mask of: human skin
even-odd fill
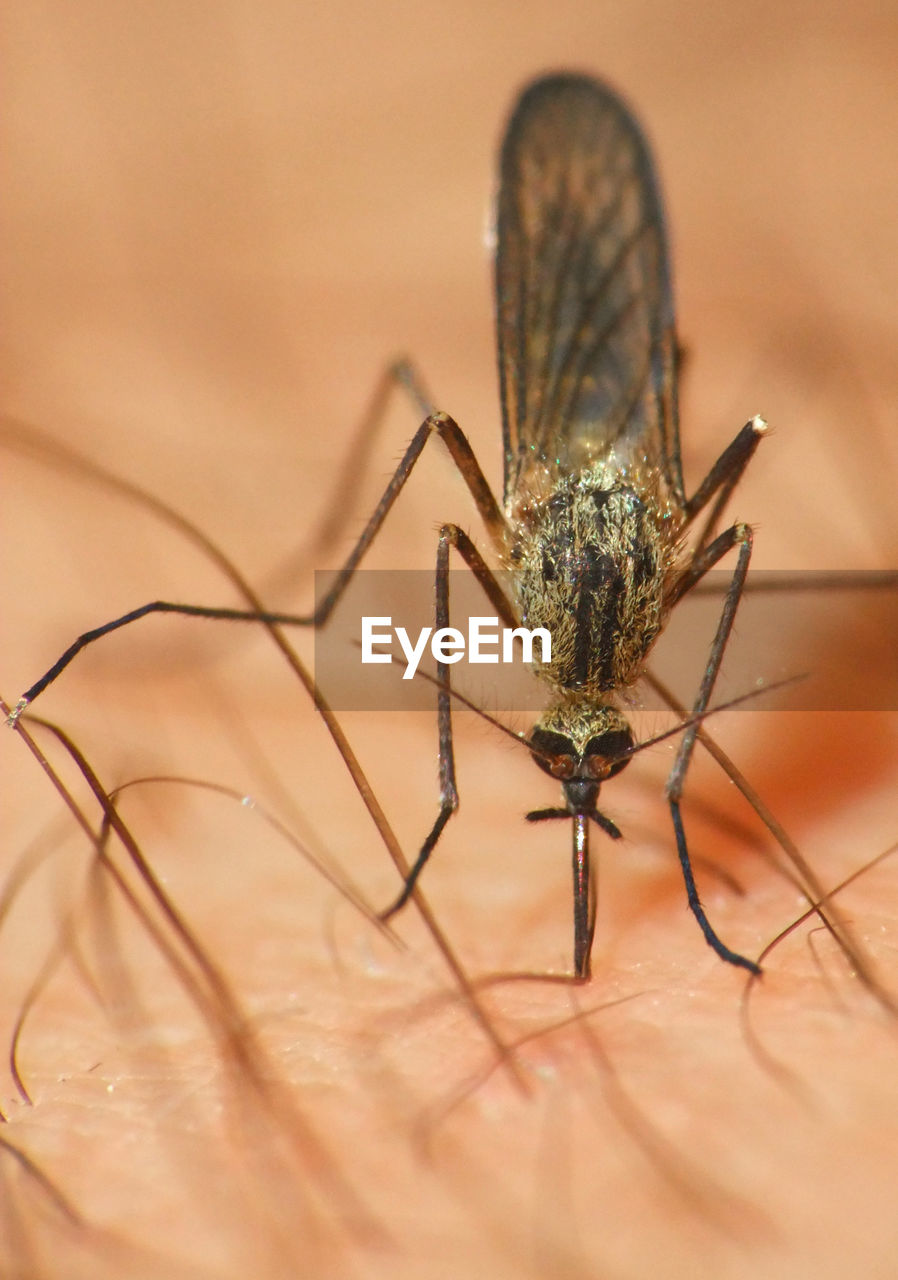
[[[412,904],[384,936],[265,824],[263,805],[333,859],[375,909],[395,896],[399,879],[312,706],[267,637],[156,618],[84,655],[34,709],[69,730],[108,789],[147,774],[187,776],[234,788],[236,798],[162,781],[122,793],[121,816],[187,924],[192,987],[163,955],[173,932],[150,901],[150,937],[18,738],[3,740],[5,882],[20,857],[52,851],[4,916],[2,1025],[7,1039],[56,938],[70,947],[24,1025],[18,1061],[32,1106],[5,1080],[3,1137],[41,1167],[78,1217],[73,1223],[10,1155],[4,1164],[7,1267],[29,1275],[625,1275],[887,1274],[893,1253],[896,1132],[894,994],[895,866],[872,868],[838,899],[886,994],[871,996],[827,936],[806,925],[771,954],[743,1019],[744,976],[714,958],[686,909],[662,792],[672,748],[653,751],[603,791],[602,803],[627,837],[622,848],[595,834],[601,910],[589,985],[546,980],[569,971],[571,940],[567,828],[525,826],[522,813],[559,797],[522,751],[471,716],[458,716],[461,806],[422,881],[424,895],[474,994],[465,992]],[[888,72],[895,32],[821,21],[801,49],[771,8],[742,32],[719,5],[687,23],[660,5],[634,15],[577,16],[546,43],[560,16],[530,9],[509,51],[506,11],[437,31],[439,7],[417,9],[397,39],[340,8],[308,27],[275,5],[264,22],[232,10],[213,32],[189,8],[145,26],[113,9],[6,17],[16,108],[6,125],[15,144],[4,331],[8,336],[4,697],[13,700],[80,630],[155,597],[238,603],[219,573],[175,531],[62,456],[63,446],[165,498],[227,550],[265,597],[300,608],[310,595],[308,555],[291,593],[278,572],[330,510],[341,460],[385,362],[412,353],[439,403],[466,428],[491,481],[500,471],[486,256],[479,240],[500,121],[521,81],[547,66],[578,65],[609,76],[635,104],[656,146],[673,229],[681,337],[689,354],[683,410],[686,473],[693,485],[749,415],[762,410],[773,426],[731,509],[753,524],[763,567],[888,567],[894,552],[894,443],[884,433],[894,395],[894,194],[883,158],[896,125]],[[894,714],[735,712],[708,725],[800,847],[827,891],[896,840]],[[757,855],[778,848],[731,783],[698,760],[685,813],[706,907],[723,938],[752,956],[805,909],[799,894]],[[429,716],[340,714],[407,857],[436,813],[436,732]],[[429,567],[436,523],[456,519],[485,545],[466,495],[434,448],[371,555],[379,567]],[[338,563],[418,421],[397,399],[326,562]],[[841,624],[796,651],[787,670],[828,654],[851,670],[883,659],[845,652]],[[47,731],[34,732],[96,826],[100,813]],[[56,443],[35,453],[35,427]],[[425,66],[417,44],[434,23]]]

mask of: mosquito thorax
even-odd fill
[[[659,476],[614,473],[603,463],[561,479],[550,494],[531,500],[513,513],[514,540],[508,552],[522,623],[529,628],[546,627],[552,636],[552,660],[537,672],[557,688],[596,695],[628,686],[637,678],[649,648],[664,624],[667,578],[676,561],[679,525],[661,492]]]

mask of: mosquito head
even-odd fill
[[[529,742],[534,759],[541,769],[562,783],[567,814],[596,816],[596,804],[601,784],[621,771],[629,761],[629,754],[634,744],[630,727],[619,711],[612,706],[571,700],[557,704],[548,710],[531,732]]]

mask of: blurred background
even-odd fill
[[[365,472],[339,498],[346,530],[326,551],[302,556],[310,533],[334,510],[333,483],[384,367],[400,353],[414,359],[436,401],[466,429],[490,479],[500,483],[500,439],[488,232],[497,138],[520,85],[543,69],[578,68],[608,78],[633,104],[654,146],[667,203],[681,339],[688,354],[681,404],[686,474],[694,485],[748,416],[763,412],[773,429],[740,488],[732,513],[757,526],[756,564],[769,569],[894,568],[898,549],[898,360],[898,13],[879,3],[665,3],[661,0],[488,3],[133,3],[44,1],[6,6],[2,15],[4,196],[0,213],[2,345],[2,695],[12,703],[80,631],[153,598],[235,604],[219,573],[128,493],[116,492],[73,462],[68,450],[166,500],[213,538],[278,606],[301,608],[313,598],[312,568],[338,563],[418,422],[396,396]],[[346,857],[381,906],[397,882],[307,707],[262,638],[157,618],[81,657],[40,706],[72,729],[109,784],[146,772],[191,772],[265,795],[321,845]],[[432,882],[466,960],[485,965],[567,963],[569,891],[547,853],[567,842],[554,831],[527,862],[531,912],[499,938],[491,926],[514,876],[533,767],[476,725],[466,730],[473,754],[461,768],[469,824]],[[823,852],[828,883],[898,835],[894,804],[895,716],[737,717],[732,735],[761,794]],[[184,796],[152,794],[139,813],[174,849],[165,865],[213,938],[221,908],[231,913],[231,960],[253,1002],[273,1002],[274,938],[289,948],[294,973],[322,950],[322,889],[292,879],[275,852],[246,854],[256,832],[233,839],[233,807],[202,815],[184,839]],[[350,720],[370,758],[378,794],[397,809],[401,841],[411,849],[432,820],[435,766],[432,724]],[[466,496],[442,457],[427,458],[370,560],[373,567],[428,568],[435,524],[450,518],[477,532]],[[53,812],[47,783],[11,735],[2,743],[8,863],[38,840]],[[5,950],[14,971],[5,1015],[13,1021],[46,941],[82,871],[44,898],[36,892]],[[852,617],[841,608],[827,634],[803,639],[795,663],[835,654],[848,674],[894,659],[893,638],[870,636],[862,655],[849,645]],[[120,1226],[139,1199],[147,1223],[167,1202],[145,1190],[113,1190],[117,1137],[87,1199]],[[32,1067],[48,1081],[111,1050],[67,1056],[58,1038],[62,993],[33,1040]],[[639,788],[620,802],[632,839],[669,845],[659,791],[670,753],[659,753],[651,810]],[[610,871],[609,946],[626,948],[627,894]],[[662,938],[674,902],[678,930],[691,939],[675,877],[658,910]],[[197,1245],[179,1218],[172,1255],[206,1257],[213,1230]],[[222,1248],[221,1274],[252,1246],[249,1231]],[[482,831],[508,845],[500,871],[491,874]],[[709,813],[725,804],[728,783],[708,781]],[[651,917],[653,862],[636,897]],[[873,1251],[887,1236],[885,1214],[870,1237]],[[479,926],[468,923],[473,899],[483,903]],[[418,1192],[410,1159],[409,1207]],[[506,1274],[497,1256],[483,1274]]]

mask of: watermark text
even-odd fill
[[[392,627],[392,616],[362,616],[362,662],[368,664],[390,664],[393,660],[393,654],[374,648],[391,644],[395,635],[407,663],[402,679],[412,680],[427,647],[437,662],[452,664],[464,659],[473,664],[513,663],[517,660],[514,647],[517,639],[521,645],[520,661],[529,664],[535,660],[544,663],[551,662],[551,637],[547,628],[501,627],[497,617],[470,616],[466,633],[454,627],[433,628],[424,626],[413,641],[405,627]],[[534,659],[534,643],[539,640],[539,656]]]

